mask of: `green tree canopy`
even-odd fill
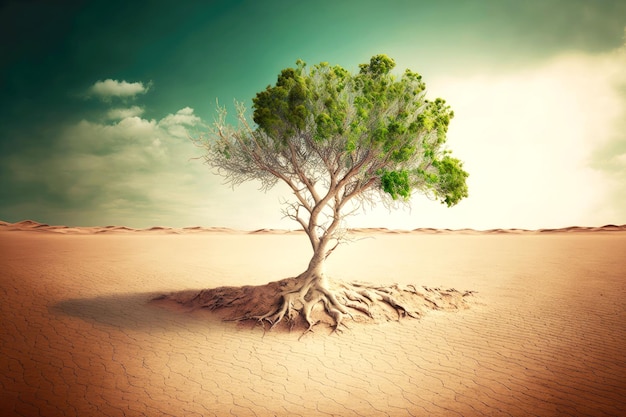
[[[275,84],[258,93],[253,100],[253,126],[246,121],[244,106],[238,106],[240,124],[236,127],[225,124],[225,111],[221,111],[211,138],[204,143],[208,150],[206,160],[235,184],[249,180],[260,180],[267,189],[281,180],[291,187],[298,200],[289,214],[312,234],[312,243],[325,236],[319,234],[319,216],[325,209],[332,212],[331,217],[340,220],[343,206],[351,199],[408,201],[414,192],[421,192],[451,207],[468,195],[466,180],[468,175],[463,169],[461,161],[451,156],[445,145],[448,128],[454,114],[443,99],[426,100],[426,87],[420,75],[408,69],[399,77],[391,73],[396,63],[385,55],[376,55],[366,64],[361,64],[359,72],[353,75],[342,67],[321,63],[310,68],[302,61],[298,61],[296,67],[282,70]],[[325,232],[334,231],[332,220],[328,226],[320,228]]]

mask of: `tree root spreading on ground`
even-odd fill
[[[191,310],[206,309],[216,312],[225,321],[245,322],[252,321],[261,325],[265,331],[267,324],[271,330],[282,323],[290,330],[297,328],[305,329],[302,335],[313,331],[314,326],[320,323],[325,323],[331,327],[333,332],[340,332],[342,326],[348,328],[344,320],[348,318],[357,323],[397,321],[404,317],[417,319],[430,310],[452,311],[469,308],[468,297],[473,295],[475,291],[459,291],[453,288],[444,289],[423,286],[419,288],[413,285],[394,285],[383,286],[360,282],[331,281],[321,276],[301,277],[289,278],[259,286],[223,287],[193,291],[176,292],[159,296],[155,300],[173,301]]]

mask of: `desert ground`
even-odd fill
[[[0,222],[0,405],[3,416],[604,416],[626,415],[626,226],[533,231],[515,230],[434,230],[394,231],[374,229],[352,231],[355,242],[337,249],[328,260],[328,274],[345,280],[424,285],[476,291],[467,310],[430,312],[419,318],[375,324],[349,323],[340,335],[321,325],[303,336],[278,329],[265,332],[260,326],[220,321],[213,312],[172,308],[149,301],[159,294],[224,286],[258,285],[296,275],[305,268],[311,253],[304,233],[269,230],[246,232],[215,228],[172,229],[165,227],[138,230],[122,227],[71,228],[27,221],[15,223]]]

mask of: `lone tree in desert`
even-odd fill
[[[324,263],[333,250],[346,239],[345,218],[365,204],[383,203],[391,208],[408,203],[413,193],[420,192],[451,207],[468,195],[466,183],[467,174],[462,168],[462,163],[445,149],[446,135],[453,113],[443,99],[426,100],[425,85],[420,75],[407,69],[399,78],[391,73],[396,63],[385,55],[376,55],[366,64],[359,65],[360,71],[353,75],[342,67],[321,63],[310,68],[299,59],[295,68],[282,69],[275,84],[258,93],[253,100],[253,125],[246,118],[246,110],[242,104],[237,105],[238,124],[234,126],[226,123],[226,111],[221,107],[209,135],[195,141],[206,150],[204,160],[234,186],[247,181],[259,181],[265,191],[281,181],[290,188],[295,198],[285,204],[284,215],[299,223],[308,237],[313,253],[306,270],[296,277],[267,285],[265,298],[251,302],[258,287],[231,288],[225,287],[196,295],[194,299],[211,308],[239,307],[237,319],[252,319],[274,325],[282,321],[294,323],[297,318],[303,319],[309,331],[318,321],[315,316],[324,315],[336,330],[345,317],[373,317],[376,306],[385,308],[399,315],[418,316],[419,312],[407,299],[414,295],[438,306],[429,289],[382,287],[361,283],[342,283],[329,280],[325,274]]]

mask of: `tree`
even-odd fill
[[[342,67],[321,63],[309,69],[300,59],[295,68],[282,69],[275,84],[258,93],[253,100],[253,125],[247,119],[245,106],[237,104],[238,126],[227,124],[225,108],[220,108],[209,136],[196,140],[205,150],[204,160],[234,186],[247,181],[260,181],[263,189],[270,189],[280,180],[292,190],[295,200],[285,203],[285,215],[299,224],[308,237],[313,253],[306,270],[288,283],[283,281],[277,290],[277,299],[265,313],[256,315],[249,311],[240,318],[268,322],[273,326],[285,319],[292,322],[299,316],[303,318],[309,331],[317,322],[312,313],[316,305],[323,305],[325,312],[332,318],[335,329],[342,323],[342,319],[356,312],[371,317],[373,304],[384,303],[401,315],[415,316],[417,312],[405,304],[391,290],[364,284],[330,285],[324,270],[324,261],[345,238],[344,219],[364,204],[384,203],[391,208],[403,203],[407,205],[413,193],[420,192],[451,207],[468,195],[466,181],[468,174],[444,146],[449,124],[454,114],[443,99],[426,100],[425,85],[420,75],[407,69],[399,78],[391,73],[396,63],[385,55],[376,55],[354,75]],[[212,293],[207,302],[215,309],[227,305],[227,292]]]

